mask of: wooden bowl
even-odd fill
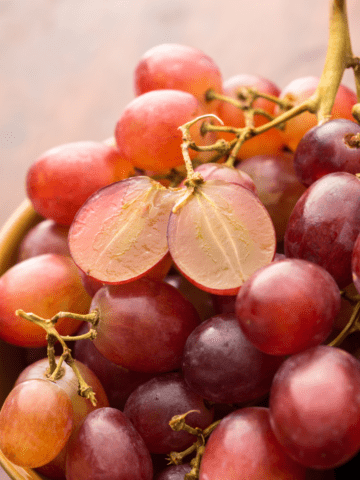
[[[16,263],[18,247],[20,242],[29,229],[42,219],[33,209],[29,201],[25,200],[11,216],[0,231],[0,276],[9,268]],[[0,340],[0,406],[4,401],[23,367],[22,358],[22,349],[6,343]],[[23,468],[13,464],[0,452],[0,465],[13,480],[42,480],[46,477],[41,476],[31,469]]]

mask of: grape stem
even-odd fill
[[[173,416],[169,423],[170,427],[175,431],[183,430],[197,437],[197,440],[187,449],[182,452],[170,452],[168,459],[170,464],[180,465],[185,457],[196,451],[196,456],[191,460],[190,464],[192,468],[190,472],[185,475],[184,480],[198,480],[200,468],[201,459],[205,451],[205,439],[210,435],[220,422],[220,420],[214,422],[205,429],[203,430],[198,427],[194,428],[187,424],[186,425],[185,419],[187,415],[193,412],[199,412],[196,410],[191,410],[183,414],[174,416]]]
[[[62,365],[64,361],[71,367],[78,380],[78,391],[79,395],[89,399],[94,406],[96,406],[96,401],[95,394],[91,387],[86,383],[77,367],[69,349],[65,342],[85,339],[89,339],[93,340],[96,336],[96,331],[92,327],[87,333],[76,336],[63,336],[59,334],[55,327],[58,320],[62,318],[70,318],[89,322],[92,326],[96,326],[99,320],[99,312],[96,310],[84,315],[70,312],[59,312],[50,319],[45,319],[33,313],[27,313],[20,309],[15,312],[16,315],[33,323],[39,326],[45,330],[48,344],[47,351],[49,362],[49,368],[47,372],[47,376],[49,380],[54,382],[63,376],[64,372]],[[57,341],[61,344],[63,351],[59,359],[58,363],[56,363],[54,346]]]
[[[237,154],[241,146],[246,140],[276,127],[283,128],[284,123],[294,117],[306,111],[316,114],[319,125],[331,119],[331,112],[339,86],[346,68],[353,68],[358,100],[360,101],[360,58],[353,55],[350,38],[347,14],[346,0],[332,0],[330,5],[329,38],[327,52],[323,69],[317,88],[313,94],[299,105],[293,106],[285,99],[279,99],[270,95],[262,94],[251,88],[241,89],[238,96],[239,100],[217,93],[211,90],[207,92],[207,98],[225,101],[243,110],[245,114],[246,126],[242,128],[236,128],[228,126],[215,126],[206,122],[202,125],[202,131],[207,132],[214,131],[235,133],[237,138],[228,143],[228,150],[224,154],[231,152],[227,164],[232,167]],[[253,101],[260,96],[274,102],[286,111],[257,128],[253,126],[253,117],[255,113],[265,114],[252,108]],[[360,103],[353,107],[353,116],[360,124]],[[188,147],[194,148],[194,143],[187,137]],[[218,149],[220,145],[218,140],[211,148]],[[204,147],[195,147],[201,151]],[[246,99],[246,103],[239,102]],[[223,144],[222,148],[227,147]]]
[[[360,300],[355,306],[353,310],[352,314],[347,324],[337,337],[328,344],[329,346],[336,347],[340,345],[345,339],[349,335],[357,331],[360,331]]]

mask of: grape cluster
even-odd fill
[[[215,61],[197,49],[168,43],[150,49],[138,63],[134,75],[135,97],[125,108],[115,126],[114,136],[103,142],[77,142],[55,147],[36,159],[27,174],[27,192],[34,209],[44,218],[21,241],[17,263],[0,278],[0,339],[36,352],[49,356],[26,365],[0,411],[0,449],[12,463],[34,469],[52,479],[81,480],[231,480],[301,480],[345,464],[360,451],[360,352],[352,341],[360,321],[360,179],[360,130],[351,113],[357,97],[351,90],[340,84],[329,121],[317,125],[315,112],[299,111],[292,117],[284,118],[317,91],[320,78],[310,77],[294,80],[281,91],[273,82],[259,76],[240,74],[224,82]],[[164,466],[167,456],[172,466]]]

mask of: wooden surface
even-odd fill
[[[257,2],[240,0],[0,0],[0,226],[25,197],[24,180],[28,166],[44,151],[59,144],[77,140],[103,140],[111,135],[117,119],[125,105],[133,98],[132,73],[139,58],[147,49],[159,43],[170,42],[184,43],[200,48],[217,62],[225,78],[238,73],[258,73],[272,80],[282,87],[299,76],[320,75],[325,56],[328,31],[328,0],[261,0]],[[355,54],[360,55],[360,0],[348,0],[348,6],[353,47]],[[353,88],[352,75],[347,71],[343,82]]]

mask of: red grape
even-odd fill
[[[148,50],[139,61],[135,69],[134,76],[134,82],[136,95],[140,95],[152,90],[163,89],[170,89],[181,90],[192,94],[210,111],[215,110],[219,102],[209,101],[206,100],[206,93],[209,89],[221,94],[222,88],[222,77],[219,68],[211,58],[200,50],[193,47],[178,44],[170,43],[168,44],[160,44]]]
[[[45,330],[39,326],[14,314],[17,309],[21,309],[27,312],[33,312],[40,317],[49,319],[61,311],[78,313],[83,314],[87,313],[92,299],[86,292],[82,284],[78,271],[71,258],[65,256],[53,254],[43,254],[23,261],[13,266],[0,277],[0,337],[10,343],[21,346],[36,347],[47,345]],[[74,333],[81,323],[77,320],[66,318],[60,318],[57,323],[57,328],[60,334],[67,335]]]
[[[258,197],[264,205],[269,213],[274,225],[276,233],[277,241],[283,240],[288,220],[296,203],[305,190],[305,188],[299,181],[296,176],[293,164],[292,158],[287,158],[283,155],[258,155],[240,162],[237,167],[241,171],[248,174],[252,179],[256,187]]]
[[[42,221],[32,228],[29,231],[22,240],[19,247],[19,261],[38,255],[46,253],[52,253],[70,256],[70,253],[68,245],[68,237],[69,227],[61,225],[52,220],[48,219]]]
[[[3,404],[0,414],[0,447],[5,456],[15,464],[32,468],[39,467],[54,459],[65,445],[71,433],[73,425],[73,409],[70,399],[63,389],[54,383],[47,380],[38,379],[23,382],[14,387]]]
[[[283,360],[281,357],[267,355],[253,346],[244,335],[234,313],[215,316],[201,323],[189,336],[185,344],[182,363],[182,369],[185,380],[191,389],[202,397],[215,403],[243,403],[257,399],[269,392],[273,376]]]
[[[69,233],[69,244],[71,254],[76,264],[89,276],[103,283],[125,283],[145,275],[154,274],[153,268],[157,269],[154,276],[160,275],[165,276],[167,271],[170,267],[171,261],[168,255],[168,247],[166,239],[166,231],[170,212],[182,190],[169,190],[153,180],[144,176],[138,176],[115,183],[100,190],[88,199],[76,216]]]
[[[280,95],[280,90],[274,83],[267,79],[257,75],[243,74],[238,74],[225,81],[223,86],[224,94],[239,101],[244,105],[248,105],[248,101],[239,99],[238,95],[245,87],[250,87],[262,93],[276,97]],[[256,155],[269,154],[276,154],[281,151],[284,145],[284,135],[279,129],[273,128],[253,138],[246,140],[239,150],[238,156],[243,159]],[[224,101],[220,105],[218,111],[219,116],[226,125],[238,128],[243,128],[246,124],[244,111]],[[262,98],[258,98],[252,104],[253,108],[263,110],[270,115],[274,115],[275,107],[275,103],[267,99]],[[254,119],[254,126],[257,127],[262,125],[270,120],[262,114],[255,114]],[[234,139],[235,135],[231,133],[223,132],[221,137],[229,141]]]
[[[271,261],[274,255],[276,242],[274,228],[266,209],[252,192],[243,186],[218,180],[209,180],[197,187],[194,191],[179,207],[174,209],[170,215],[168,230],[168,242],[170,253],[176,265],[183,275],[200,288],[212,293],[232,295],[236,294],[241,285],[254,271]]]
[[[306,469],[289,457],[284,451],[276,439],[270,428],[268,409],[259,407],[250,407],[234,411],[222,419],[220,423],[212,433],[207,443],[201,464],[199,480],[228,480],[232,479],[241,480],[305,480]]]
[[[95,346],[93,342],[86,339],[82,340],[77,340],[73,348],[74,357],[79,361],[86,365],[90,370],[94,372],[100,381],[107,395],[110,406],[118,409],[123,410],[126,401],[129,396],[140,384],[144,383],[152,378],[154,374],[139,372],[135,372],[127,369],[110,361],[103,356]],[[77,333],[77,335],[83,334],[87,332],[89,328],[87,324],[85,324]]]
[[[124,413],[130,420],[144,440],[147,447],[151,453],[165,453],[184,450],[193,444],[198,439],[186,431],[175,431],[170,427],[169,423],[173,416],[183,414],[192,410],[197,410],[186,416],[186,424],[204,429],[212,422],[214,415],[214,409],[207,408],[202,397],[191,390],[179,373],[173,372],[158,376],[139,386],[131,393],[124,407]]]
[[[56,380],[56,384],[64,390],[70,398],[73,409],[73,425],[71,435],[73,436],[80,426],[87,414],[96,408],[107,407],[109,404],[106,394],[99,380],[96,376],[88,367],[75,359],[75,365],[78,369],[82,377],[88,385],[90,385],[95,393],[97,403],[94,407],[91,402],[78,394],[78,380],[72,368],[64,362],[62,366],[63,371],[63,375]],[[45,475],[55,479],[62,479],[65,475],[66,444],[56,457],[44,466],[38,467],[38,471]],[[22,371],[16,381],[15,386],[25,381],[37,379],[45,379],[47,370],[49,366],[48,358],[46,357],[30,365]]]
[[[173,370],[180,367],[182,353],[187,337],[200,321],[199,315],[193,306],[178,290],[167,283],[148,279],[142,279],[122,285],[110,285],[102,288],[95,294],[90,309],[98,309],[100,318],[99,323],[96,327],[97,333],[94,344],[103,355],[111,361],[124,367],[135,371],[159,373]]]
[[[340,309],[340,293],[336,283],[330,274],[320,266],[307,261],[295,259],[285,259],[270,264],[254,273],[241,288],[236,298],[236,316],[245,335],[257,348],[268,354],[279,355],[293,354],[319,344],[325,340],[332,331],[334,320]]]
[[[181,148],[182,134],[178,127],[204,114],[204,108],[192,94],[178,90],[165,90],[154,90],[143,94],[133,100],[126,106],[117,123],[115,130],[115,136],[120,155],[133,165],[138,168],[155,172],[165,172],[172,168],[184,164]],[[215,137],[210,132],[204,136],[200,133],[201,122],[197,122],[190,129],[191,136],[197,145],[212,144]],[[197,154],[191,150],[192,159]]]
[[[360,181],[356,176],[345,172],[335,172],[326,175],[318,180],[309,187],[297,202],[289,219],[284,240],[285,256],[308,260],[318,264],[324,268],[334,277],[340,288],[344,288],[352,282],[351,257],[355,241],[360,231]]]
[[[308,76],[299,78],[292,81],[281,91],[279,98],[287,100],[293,106],[298,105],[311,96],[315,91],[319,82],[319,78],[314,76]],[[285,139],[287,144],[294,152],[299,142],[306,132],[317,124],[316,115],[309,112],[305,112],[291,119],[286,122],[285,131]],[[357,98],[356,94],[344,85],[340,85],[334,103],[331,114],[333,118],[345,118],[353,121],[352,111],[352,107],[357,102]],[[275,113],[281,113],[278,106]]]
[[[70,225],[77,211],[89,196],[103,186],[128,177],[133,171],[133,167],[122,157],[116,149],[99,142],[77,142],[61,145],[45,152],[33,163],[28,171],[26,180],[28,196],[37,212],[46,218],[50,218],[61,224]]]
[[[338,171],[345,171],[349,173],[355,174],[360,172],[360,155],[359,140],[356,144],[356,136],[360,137],[360,125],[352,121],[344,119],[336,119],[314,127],[306,133],[299,143],[295,152],[294,159],[294,164],[297,177],[304,185],[309,186],[317,180],[326,174]]]
[[[153,480],[153,471],[151,458],[143,440],[126,416],[119,410],[109,407],[95,410],[88,415],[74,438],[69,443],[67,458],[66,475],[66,480]]]
[[[238,184],[243,186],[247,188],[255,194],[257,194],[257,190],[254,182],[248,174],[244,171],[240,170],[236,168],[230,167],[224,164],[210,163],[205,163],[200,165],[195,168],[195,172],[200,173],[204,180],[220,180]]]
[[[284,362],[275,376],[270,394],[270,422],[275,435],[287,453],[298,462],[310,468],[327,469],[343,464],[360,450],[360,362],[344,350],[327,346],[319,346],[293,356]]]

